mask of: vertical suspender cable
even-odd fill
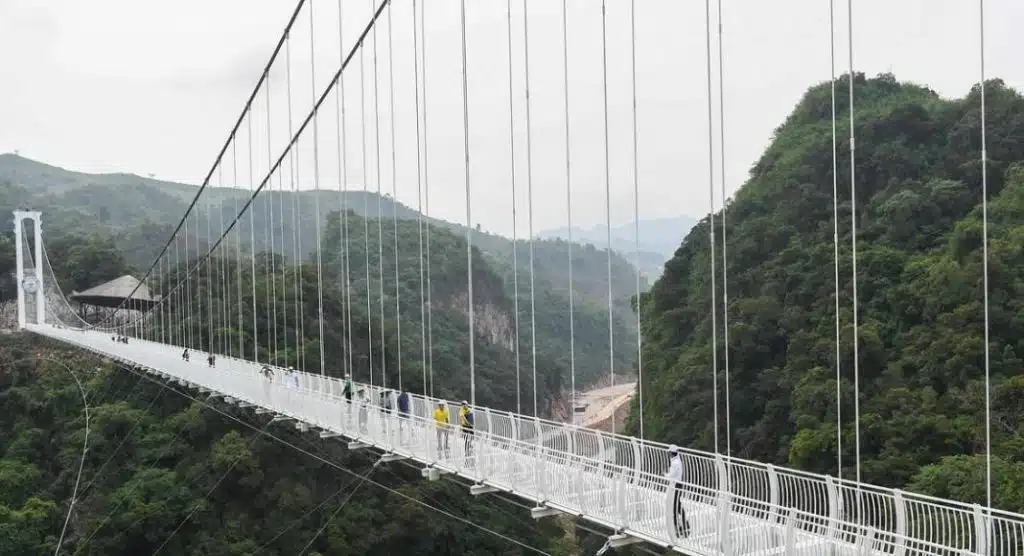
[[[420,53],[421,59],[423,93],[422,97],[423,107],[423,176],[425,216],[429,219],[430,214],[429,193],[429,158],[428,151],[429,137],[428,133],[427,100],[426,31],[425,25],[426,11],[426,2],[421,5],[420,33],[422,44]],[[434,396],[433,361],[432,306],[431,253],[430,241],[431,227],[427,224],[425,232],[426,291],[427,323],[427,364],[429,380],[430,396]]]
[[[250,252],[251,258],[250,262],[253,323],[253,361],[259,363],[259,336],[257,324],[256,273],[255,260],[256,249],[255,234],[255,211],[250,211]],[[250,193],[254,190],[253,177],[252,118],[253,114],[251,114],[247,125],[248,143],[248,178]],[[266,228],[269,230],[269,221]]]
[[[718,22],[718,53],[719,117],[719,131],[720,187],[722,200],[721,227],[722,243],[721,247],[722,257],[722,271],[723,287],[722,291],[723,311],[723,347],[725,420],[726,454],[731,457],[731,418],[730,395],[729,338],[728,302],[728,288],[726,222],[727,203],[725,167],[724,112],[724,60],[722,26],[722,0],[717,0]]]
[[[221,348],[223,354],[230,356],[229,348],[230,344],[227,332],[230,329],[228,305],[228,301],[231,297],[227,277],[227,267],[226,244],[222,243],[218,248],[220,252],[218,263],[221,273],[220,279],[218,284],[221,289],[219,299],[219,315],[222,319],[220,332]],[[217,216],[219,227],[219,231],[218,236],[224,233],[223,200],[217,207]],[[218,184],[223,188],[223,181]],[[236,144],[233,140],[232,145]]]
[[[212,250],[211,256],[206,259],[207,271],[207,283],[204,285],[207,293],[207,300],[206,311],[204,315],[208,324],[207,328],[208,332],[206,350],[210,354],[215,353],[214,336],[214,299],[213,286],[214,282],[213,277],[213,268],[214,264]],[[210,250],[212,246],[211,213],[212,210],[210,198],[211,194],[207,193],[205,200],[205,209],[207,225],[206,249]],[[218,172],[220,172],[220,167],[218,164]]]
[[[320,208],[319,155],[319,148],[317,94],[315,76],[315,52],[313,1],[309,7],[310,22],[311,82],[311,90],[313,106],[313,150],[314,206],[315,218],[317,278],[319,345],[319,363],[321,376],[325,377],[324,319],[323,306],[323,284],[322,247],[321,243]]]
[[[537,380],[536,321],[535,298],[534,240],[533,223],[532,154],[532,126],[530,88],[528,0],[523,0],[524,20],[524,58],[525,94],[527,153],[527,183],[528,205],[528,230],[529,252],[531,343],[531,363],[532,369],[534,417],[538,417]]]
[[[631,61],[633,140],[634,216],[635,261],[636,269],[636,320],[637,330],[636,343],[638,382],[639,437],[644,440],[643,377],[643,372],[641,318],[641,293],[640,236],[639,157],[637,103],[636,52],[636,11],[635,0],[630,0],[630,19]]]
[[[860,523],[864,521],[861,487],[861,453],[860,428],[859,353],[859,337],[857,255],[857,222],[855,148],[854,71],[853,58],[853,13],[852,8],[853,0],[847,0],[848,14],[849,78],[848,90],[849,96],[850,179],[851,201],[851,227],[852,263],[853,327],[854,377],[855,401],[855,445],[857,493],[857,518]]]
[[[369,193],[367,181],[369,176],[367,154],[367,146],[366,105],[365,60],[366,48],[360,47],[360,98],[361,114],[360,121],[361,125],[363,200],[364,254],[367,326],[368,338],[367,344],[368,356],[368,369],[369,383],[372,389],[373,383],[373,315],[371,307],[371,297],[372,285],[370,277],[369,240]]]
[[[278,176],[279,193],[280,197],[279,216],[281,234],[282,268],[282,321],[284,346],[288,345],[288,304],[287,265],[285,239],[285,190],[283,169],[278,169]],[[290,33],[286,41],[286,86],[288,93],[286,97],[288,120],[288,136],[293,136],[291,118],[290,75]],[[285,346],[284,353],[284,366],[290,366],[291,356]],[[289,175],[292,176],[291,150],[289,148]],[[268,154],[270,150],[270,136],[268,127]]]
[[[382,389],[387,387],[387,370],[385,324],[384,280],[383,265],[383,214],[382,210],[383,194],[381,183],[380,156],[380,119],[377,27],[373,26],[373,80],[374,108],[375,178],[377,190],[377,218],[378,238],[377,243],[378,255],[377,259],[379,292],[380,330],[381,384]],[[373,0],[370,3],[371,13],[373,9]]]
[[[189,250],[188,237],[189,233],[188,216],[186,216],[186,221],[183,229],[184,245],[185,273],[185,296],[186,300],[185,307],[187,315],[185,321],[185,332],[188,342],[186,345],[195,350],[193,330],[193,299],[191,283],[191,276],[187,269],[189,268]],[[179,276],[182,271],[179,267]]]
[[[991,384],[990,361],[990,330],[988,252],[988,203],[987,154],[986,105],[985,78],[985,7],[984,0],[979,0],[979,19],[980,81],[979,85],[980,105],[982,190],[983,242],[984,335],[985,391],[985,432],[986,454],[986,501],[988,522],[986,528],[986,546],[991,546],[992,540],[991,514],[993,499],[991,420]]]
[[[468,299],[469,347],[470,385],[470,399],[471,405],[476,406],[475,373],[475,334],[473,280],[472,227],[469,134],[467,56],[466,17],[466,0],[461,0],[460,21],[461,32],[463,117],[465,180],[466,212],[467,269]]]
[[[244,315],[243,306],[241,254],[242,234],[241,228],[236,232],[235,241],[235,260],[234,271],[236,279],[238,320],[238,339],[239,345],[238,358],[245,359],[244,342]],[[238,188],[237,155],[237,150],[234,156],[233,171],[233,187]],[[237,196],[235,196],[235,213],[237,214],[239,209]],[[251,126],[251,112],[250,118],[247,122],[247,126]],[[252,215],[250,211],[250,220]]]
[[[710,0],[705,0],[706,23],[706,74],[708,126],[708,163],[709,197],[709,233],[710,243],[711,299],[712,343],[712,372],[714,452],[719,454],[719,421],[718,398],[717,311],[716,258],[716,249],[714,189],[714,152],[713,129],[712,90],[711,42]]]
[[[347,129],[344,76],[344,71],[339,77],[336,101],[339,115],[338,140],[340,152],[338,173],[339,177],[339,192],[341,211],[341,231],[340,246],[343,281],[344,279],[343,304],[344,308],[343,319],[345,326],[345,351],[344,362],[346,375],[350,376],[353,372],[351,300],[351,285],[349,259],[348,194]],[[338,13],[339,51],[342,61],[345,57],[343,34],[343,0],[338,0]]]
[[[521,415],[521,369],[519,305],[518,258],[516,203],[517,199],[516,188],[516,175],[514,108],[512,44],[512,29],[511,0],[507,0],[508,75],[509,95],[509,130],[510,164],[512,227],[512,259],[514,315],[514,334],[513,345],[515,362],[516,400],[516,413]]]
[[[422,182],[422,170],[420,124],[420,96],[419,89],[420,85],[419,70],[419,35],[417,21],[417,0],[412,0],[413,6],[413,15],[412,19],[413,35],[414,98],[415,102],[416,137],[417,191],[417,218],[418,230],[420,299],[421,359],[423,382],[423,395],[428,394],[427,363],[426,312],[426,303],[424,277],[424,232]]]
[[[567,210],[567,221],[568,297],[570,344],[570,364],[571,394],[569,410],[571,417],[571,422],[575,425],[576,417],[575,407],[576,389],[575,330],[575,316],[573,254],[572,195],[571,158],[571,127],[569,107],[569,93],[568,32],[567,0],[562,0],[562,35],[564,111],[565,131],[565,179]]]
[[[392,214],[394,234],[395,284],[396,334],[396,362],[398,377],[398,391],[403,390],[402,377],[402,362],[401,355],[402,347],[401,324],[400,290],[399,279],[399,257],[397,195],[397,168],[395,138],[395,117],[393,53],[392,28],[392,6],[389,2],[387,9],[388,33],[388,52],[389,86],[391,146],[392,200],[394,204],[392,208]]]
[[[301,157],[299,152],[301,137],[295,141],[294,148],[288,149],[291,166],[292,228],[294,277],[293,275],[296,327],[296,367],[303,372],[307,371],[305,361],[305,319],[303,267],[304,263],[304,254],[301,230],[303,223],[303,219],[300,214],[302,207],[301,182]],[[292,136],[292,120],[291,82],[290,75],[291,60],[290,48],[287,63],[289,77],[288,84],[289,135]]]
[[[610,385],[615,386],[613,314],[612,269],[611,218],[610,189],[610,157],[609,134],[608,83],[607,58],[607,15],[606,0],[601,1],[602,49],[602,70],[604,138],[604,159],[606,235],[607,249],[607,283],[609,362],[609,369]],[[617,411],[613,408],[611,423],[611,433],[615,434]]]
[[[835,348],[836,402],[837,476],[842,481],[843,470],[842,427],[841,368],[840,336],[841,332],[840,321],[839,275],[838,192],[838,148],[837,125],[835,33],[835,0],[829,0],[830,55],[831,79],[830,85],[831,95],[832,172],[833,176],[833,224],[834,258]]]
[[[281,365],[279,357],[278,314],[278,307],[276,261],[276,244],[274,230],[275,220],[280,221],[281,231],[281,254],[284,255],[284,222],[282,173],[279,169],[276,173],[280,206],[277,220],[275,218],[272,186],[267,197],[269,217],[267,224],[267,230],[269,237],[269,250],[266,263],[271,286],[268,292],[267,311],[271,313],[268,323],[272,328],[272,337],[267,338],[273,342],[273,357],[274,365]],[[271,144],[271,129],[270,80],[267,80],[267,105],[266,110],[267,132],[267,152],[268,168],[273,168],[273,162]],[[282,322],[287,327],[287,309],[286,288],[282,283],[282,291],[284,311]]]

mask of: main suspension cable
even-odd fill
[[[285,41],[306,0],[298,0],[297,4],[256,84],[253,89],[233,127],[215,159],[213,164],[176,227],[140,281],[113,311],[92,327],[97,328],[113,318],[130,300],[134,298],[139,289],[151,275],[158,262],[168,250],[171,244],[183,229],[187,235],[187,221],[213,176],[214,171],[218,168],[230,144],[234,139],[244,119],[249,112],[254,101],[260,89],[265,83],[269,83],[267,78],[270,70],[276,60]]]

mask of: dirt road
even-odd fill
[[[581,393],[579,404],[587,404],[586,410],[577,414],[576,424],[586,427],[591,427],[609,419],[615,409],[624,406],[629,403],[635,392],[636,382],[630,382],[601,388]]]

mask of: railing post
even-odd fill
[[[520,448],[519,444],[520,440],[520,430],[518,417],[513,412],[508,412],[508,416],[511,424],[510,451],[511,456],[509,461],[508,484],[515,486],[518,472],[518,464],[520,456]]]
[[[982,506],[978,504],[973,504],[973,511],[976,537],[975,538],[975,553],[981,555],[987,555],[988,551],[988,532],[987,521]]]
[[[831,541],[834,547],[839,534],[840,506],[840,498],[838,488],[834,479],[830,476],[825,476],[826,484],[828,508],[828,521],[826,537]],[[855,534],[858,538],[862,535],[859,527]]]
[[[641,476],[643,465],[643,455],[639,441],[634,437],[630,437],[630,445],[633,456],[634,465],[632,467],[629,480],[620,481],[621,493],[619,497],[623,510],[622,514],[626,515],[626,503],[629,494],[637,492]],[[623,518],[623,526],[629,523],[628,518]]]
[[[865,527],[865,534],[859,538],[857,545],[859,550],[858,551],[861,556],[869,556],[873,553],[873,549],[875,540],[875,529],[872,527]]]
[[[769,493],[767,522],[773,525],[779,522],[779,484],[778,475],[775,467],[767,463],[766,467],[768,478]]]
[[[729,470],[721,454],[715,454],[715,462],[718,475],[718,532],[721,550],[727,556],[731,554],[729,539],[730,527],[731,499]]]
[[[796,531],[797,527],[796,520],[796,509],[790,507],[785,522],[785,554],[792,554],[795,552],[796,536]]]
[[[534,423],[536,434],[536,455],[534,471],[535,477],[535,484],[542,499],[547,499],[547,490],[545,477],[546,463],[543,451],[543,430],[541,427],[539,418],[534,417]]]
[[[898,489],[894,491],[895,521],[895,543],[893,556],[904,556],[906,552],[906,535],[907,531],[906,504],[902,491]]]
[[[480,466],[482,475],[480,479],[485,479],[493,475],[492,468],[493,462],[489,454],[495,451],[489,449],[495,440],[496,436],[494,432],[491,412],[489,408],[484,408],[485,419],[487,430],[485,434],[486,440],[480,443],[480,452],[478,459],[481,463],[486,462],[486,471],[484,471],[484,465]]]

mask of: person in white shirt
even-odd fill
[[[682,504],[682,487],[683,469],[681,456],[677,446],[673,445],[669,447],[670,464],[669,469],[665,476],[670,480],[670,488],[674,489],[673,500],[673,522],[676,534],[680,537],[689,537],[689,524],[686,515],[685,509]]]

